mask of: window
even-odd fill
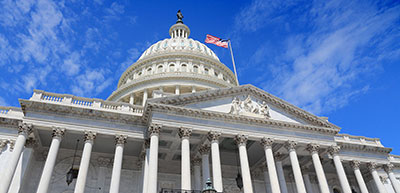
[[[161,65],[160,64],[157,68],[157,72],[161,73],[163,70],[163,66]]]
[[[198,73],[198,66],[194,65],[196,66],[193,66],[193,72]]]
[[[147,70],[147,74],[151,74],[152,70],[152,68],[148,68]]]
[[[186,64],[182,64],[181,67],[182,71],[185,72],[187,71],[187,65]]]
[[[175,65],[174,64],[170,64],[169,66],[169,70],[170,72],[174,72],[175,70]]]
[[[204,71],[205,74],[209,74],[209,69],[207,68],[205,68]]]

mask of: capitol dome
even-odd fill
[[[153,98],[176,94],[188,93],[211,89],[222,88],[237,86],[236,79],[232,71],[222,63],[213,51],[201,42],[189,38],[190,30],[181,20],[169,28],[169,35],[172,37],[157,42],[144,51],[140,58],[125,71],[120,78],[117,88],[107,99],[111,101],[126,102],[137,105],[144,105],[147,98]]]

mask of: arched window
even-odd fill
[[[175,65],[174,64],[170,64],[169,66],[169,70],[170,72],[174,72],[175,70]]]
[[[205,74],[209,74],[209,69],[207,68],[205,68],[204,71]]]
[[[163,70],[163,66],[161,65],[160,64],[157,68],[157,72],[161,73]]]
[[[214,72],[214,74],[217,78],[218,77],[218,73],[216,72]]]
[[[139,72],[138,75],[139,78],[142,74],[142,72]]]
[[[198,66],[196,65],[194,66],[193,67],[193,72],[198,73]]]
[[[147,74],[151,74],[152,70],[152,68],[148,68],[147,70]]]
[[[187,65],[186,64],[182,64],[181,66],[181,70],[182,72],[186,72],[187,70]]]

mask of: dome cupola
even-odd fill
[[[153,97],[160,97],[173,94],[177,94],[188,93],[211,89],[237,86],[235,77],[231,70],[223,64],[212,50],[202,43],[196,40],[189,38],[190,30],[182,21],[182,14],[179,10],[177,14],[178,19],[176,23],[170,27],[169,32],[170,38],[165,39],[157,42],[144,51],[140,58],[125,71],[120,78],[117,89],[106,99],[112,101],[127,102],[138,105],[144,105],[146,100]]]

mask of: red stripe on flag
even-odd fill
[[[207,34],[205,42],[208,43],[214,44],[220,47],[228,48],[228,42],[226,41],[222,41],[222,39],[211,35]]]

